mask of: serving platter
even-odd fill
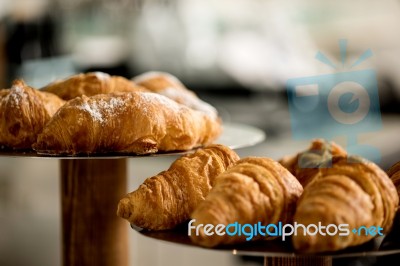
[[[256,145],[266,139],[266,135],[264,131],[255,127],[238,123],[228,122],[230,123],[224,123],[222,133],[220,136],[215,142],[229,147],[233,149],[238,149]],[[41,154],[31,150],[16,151],[12,150],[8,150],[0,147],[0,156],[12,157],[39,158],[72,159],[117,159],[121,158],[144,157],[176,156],[179,156],[188,153],[194,152],[196,149],[186,151],[164,152],[142,155],[126,153],[120,153],[94,154],[86,155],[86,154],[70,156],[62,155],[55,155]]]
[[[178,156],[193,152],[197,149],[182,151],[144,155],[110,153],[73,156],[56,156],[41,154],[31,150],[21,151],[8,150],[0,147],[0,157],[52,159],[58,160],[60,171],[60,193],[62,232],[62,265],[69,266],[82,265],[129,266],[128,235],[127,231],[129,227],[124,220],[115,215],[117,203],[128,192],[127,181],[128,166],[127,161],[131,158],[141,158],[148,157],[151,164],[151,158],[165,156]],[[224,123],[222,135],[213,143],[219,143],[234,149],[244,148],[255,145],[265,140],[266,134],[258,128],[238,123]]]

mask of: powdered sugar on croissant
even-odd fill
[[[144,87],[150,91],[158,93],[166,96],[172,99],[177,102],[185,105],[192,109],[200,111],[205,113],[213,117],[217,117],[217,110],[213,106],[206,102],[202,100],[192,91],[186,88],[180,80],[174,76],[169,73],[156,71],[150,71],[136,76],[132,79],[136,84]]]
[[[3,146],[14,149],[31,149],[31,145],[36,141],[37,136],[42,130],[45,125],[53,115],[65,102],[57,96],[47,92],[43,92],[30,87],[22,80],[15,80],[10,90],[0,90],[0,145]]]
[[[221,131],[221,124],[219,120],[210,117],[201,112],[193,110],[183,105],[179,104],[164,96],[149,92],[132,92],[130,93],[108,94],[97,95],[90,97],[82,96],[69,101],[57,112],[39,136],[34,148],[38,152],[48,154],[87,154],[116,152],[123,153],[146,154],[160,152],[187,150],[211,143],[218,137]]]

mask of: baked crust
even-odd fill
[[[182,156],[172,163],[169,169],[145,180],[136,190],[129,193],[118,203],[117,215],[127,220],[136,226],[152,230],[158,230],[171,229],[190,218],[190,215],[200,202],[204,200],[214,184],[215,178],[240,158],[234,151],[227,147],[219,144],[213,144],[203,148],[199,149],[194,153]]]
[[[391,166],[387,172],[388,175],[391,179],[395,186],[397,190],[397,192],[400,198],[400,161]]]
[[[143,91],[147,91],[144,87],[138,86],[128,79],[121,76],[115,76],[100,72],[90,72],[86,73],[81,73],[74,75],[62,80],[58,80],[49,84],[40,90],[50,92],[57,95],[64,100],[70,100],[83,95],[87,96],[91,96],[99,94],[103,94],[123,92]]]
[[[269,158],[257,157],[247,157],[238,161],[226,171],[217,177],[213,188],[207,196],[192,213],[191,218],[195,219],[194,226],[202,224],[211,224],[215,226],[219,224],[227,225],[237,222],[242,225],[245,224],[256,224],[260,223],[263,225],[283,223],[291,223],[296,207],[297,201],[303,190],[302,186],[292,174],[277,162]],[[194,233],[190,235],[192,241],[202,246],[213,247],[220,245],[232,244],[246,242],[246,236],[242,234],[230,235],[209,235],[205,234],[204,227],[200,227],[199,234]],[[266,239],[272,239],[273,237],[262,236],[259,234],[251,240]]]
[[[15,80],[12,85],[11,89],[5,89],[0,91],[0,145],[4,146],[7,148],[18,150],[23,149],[31,149],[32,144],[36,142],[37,135],[41,132],[46,124],[54,114],[65,102],[57,96],[50,93],[37,90],[26,85],[23,80]]]
[[[37,142],[33,147],[39,153],[58,155],[63,154],[71,155],[82,154],[101,154],[113,152],[118,153],[147,154],[159,152],[181,151],[188,150],[212,143],[220,134],[222,130],[221,121],[177,103],[164,96],[149,92],[133,92],[125,93],[101,94],[89,97],[84,96],[68,101],[52,118],[39,136]]]
[[[308,148],[305,150],[293,155],[289,155],[285,156],[278,161],[293,174],[300,182],[304,187],[308,184],[310,176],[311,176],[310,171],[313,171],[313,168],[318,168],[321,164],[326,163],[330,164],[332,156],[347,156],[347,152],[339,145],[332,141],[330,142],[326,140],[322,139],[313,139]]]
[[[307,226],[311,224],[327,226],[331,224],[348,224],[349,235],[341,236],[339,234],[322,236],[318,234],[304,236],[301,232],[292,237],[293,243],[296,250],[310,253],[339,250],[364,243],[376,236],[371,234],[354,234],[349,230],[357,229],[361,226],[383,228],[383,233],[387,233],[391,229],[399,201],[396,189],[389,177],[382,169],[375,164],[360,157],[348,156],[333,156],[331,167],[309,169],[310,179],[299,201],[294,218],[296,222]]]
[[[200,111],[211,116],[215,118],[218,114],[217,110],[213,106],[206,102],[200,99],[197,94],[190,90],[176,77],[171,74],[166,72],[154,71],[149,71],[131,78],[138,85],[144,87],[150,91],[163,95],[177,102],[187,106],[192,109]]]

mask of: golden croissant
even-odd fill
[[[296,223],[306,226],[324,226],[323,235],[319,233],[313,235],[304,233],[301,228],[292,238],[293,244],[295,249],[302,252],[310,253],[340,250],[351,246],[355,246],[366,242],[380,234],[386,234],[391,228],[399,200],[396,189],[386,173],[374,163],[359,157],[349,156],[333,156],[331,167],[309,169],[310,178],[298,203],[294,219]],[[365,228],[375,227],[374,233],[366,233]],[[313,233],[315,228],[310,229]]]
[[[265,226],[268,224],[291,223],[293,218],[297,201],[303,190],[302,186],[292,174],[277,162],[269,158],[255,157],[248,157],[238,161],[226,171],[217,177],[214,186],[206,198],[194,211],[191,216],[190,226],[196,227],[196,230],[190,231],[190,237],[193,242],[202,246],[209,247],[245,242],[248,236],[244,234],[232,236],[227,234],[219,235],[215,234],[209,235],[205,232],[205,225],[209,224],[216,227],[220,224],[227,226],[234,223],[251,225],[260,223]],[[267,235],[265,236],[258,235],[251,240],[255,240],[261,237],[267,239]],[[197,227],[199,228],[198,233],[196,233]]]
[[[161,94],[168,97],[177,102],[185,105],[195,110],[201,111],[215,118],[218,114],[217,110],[210,104],[200,99],[197,94],[190,90],[176,77],[169,73],[156,71],[150,71],[136,76],[131,79],[138,85],[144,87],[150,91]]]
[[[294,155],[290,155],[283,157],[278,161],[293,174],[300,182],[304,187],[308,184],[310,175],[310,171],[312,172],[314,167],[318,167],[320,163],[330,163],[330,159],[333,156],[346,156],[347,152],[339,145],[332,141],[330,142],[326,140],[322,139],[314,139],[311,143],[309,147],[305,150]]]
[[[148,91],[143,87],[137,86],[131,81],[121,76],[110,75],[102,72],[89,72],[87,73],[80,73],[66,78],[66,79],[54,81],[41,89],[41,90],[53,93],[65,100],[69,100],[82,95],[89,96],[100,94],[139,91]]]
[[[83,96],[68,101],[51,119],[38,137],[37,142],[33,147],[37,152],[47,154],[67,154],[71,155],[82,154],[95,154],[112,152],[140,154],[188,150],[212,143],[219,135],[222,129],[221,122],[204,114],[177,103],[164,96],[149,92],[130,92],[132,93],[102,94],[89,97]]]
[[[53,115],[65,102],[57,96],[47,92],[42,92],[36,89],[27,86],[23,80],[15,80],[12,85],[11,89],[5,89],[0,91],[0,146],[4,146],[13,149],[31,149],[32,144],[36,142],[37,135],[43,130],[43,128]]]
[[[387,172],[388,175],[391,179],[395,186],[397,190],[398,195],[400,196],[400,161],[391,166]]]
[[[224,145],[216,144],[212,144],[207,147],[199,149],[194,153],[182,156],[171,165],[169,169],[147,179],[135,191],[131,192],[121,199],[118,205],[117,215],[127,220],[136,226],[152,230],[158,230],[171,229],[190,218],[191,213],[197,206],[207,195],[214,184],[215,178],[239,159],[238,155],[232,150]]]

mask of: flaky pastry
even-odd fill
[[[194,153],[182,156],[175,161],[167,170],[147,179],[134,191],[127,194],[118,204],[117,215],[127,220],[136,226],[152,230],[157,230],[172,229],[189,218],[192,212],[207,195],[214,184],[215,178],[240,158],[234,151],[227,147],[219,144],[214,144],[207,147],[199,149]]]
[[[41,90],[53,93],[65,100],[69,100],[83,95],[90,96],[101,94],[124,92],[143,91],[147,91],[144,87],[138,86],[128,79],[121,76],[111,75],[101,72],[90,72],[86,73],[80,73],[66,78],[66,79],[54,81],[41,89]]]
[[[195,220],[193,226],[210,224],[216,226],[219,224],[228,225],[237,222],[242,225],[245,224],[256,224],[260,223],[265,226],[269,224],[287,223],[291,223],[293,218],[297,201],[303,190],[302,186],[290,172],[277,162],[269,158],[255,157],[247,157],[238,161],[226,171],[217,177],[214,186],[204,201],[202,201],[192,214],[191,218]],[[230,235],[226,234],[222,235],[206,235],[204,226],[200,227],[199,234],[193,232],[190,237],[193,242],[206,247],[214,247],[220,245],[224,245],[245,242],[247,236],[243,234]],[[268,236],[262,236],[259,234],[251,240],[261,239],[259,238],[270,239]]]
[[[57,96],[47,92],[43,92],[27,86],[23,80],[15,80],[12,85],[11,89],[0,90],[0,145],[12,149],[31,149],[32,144],[36,142],[37,135],[41,132],[43,128],[53,115],[65,102]]]
[[[400,161],[391,166],[387,172],[388,175],[391,179],[395,186],[397,190],[398,195],[400,196]]]
[[[309,170],[310,178],[298,203],[294,218],[295,222],[306,226],[313,225],[326,227],[331,226],[329,230],[331,234],[327,234],[325,229],[325,236],[318,233],[313,235],[309,234],[304,235],[303,231],[299,231],[292,239],[295,249],[302,252],[310,253],[340,250],[352,246],[358,245],[366,242],[377,236],[379,229],[381,234],[387,233],[391,229],[399,200],[396,189],[386,173],[374,163],[359,157],[349,156],[333,156],[331,166],[323,168],[314,168]],[[369,228],[374,226],[376,230],[375,235],[364,231],[359,232],[351,230],[357,230],[362,226]],[[348,234],[341,235],[344,231],[339,228],[343,224],[347,225]]]
[[[150,91],[161,94],[168,97],[177,102],[185,105],[192,109],[200,111],[205,113],[211,116],[216,117],[218,114],[217,110],[213,106],[206,102],[200,99],[197,94],[190,90],[176,77],[169,73],[157,71],[149,71],[131,78],[136,84],[144,87]]]
[[[308,173],[315,168],[319,167],[321,163],[330,163],[330,159],[334,156],[346,156],[347,152],[339,145],[332,141],[330,142],[326,140],[322,139],[314,139],[306,150],[300,152],[294,155],[285,156],[278,161],[293,174],[300,182],[304,186],[308,184],[310,175],[312,174]]]
[[[94,154],[115,152],[120,153],[147,154],[159,152],[164,152],[188,150],[212,143],[219,136],[222,129],[221,122],[208,116],[201,112],[193,110],[183,105],[177,103],[164,96],[149,92],[130,92],[132,93],[102,94],[89,97],[83,96],[68,101],[52,118],[38,137],[37,143],[33,146],[36,152],[55,155],[62,154],[74,155],[79,154]]]

